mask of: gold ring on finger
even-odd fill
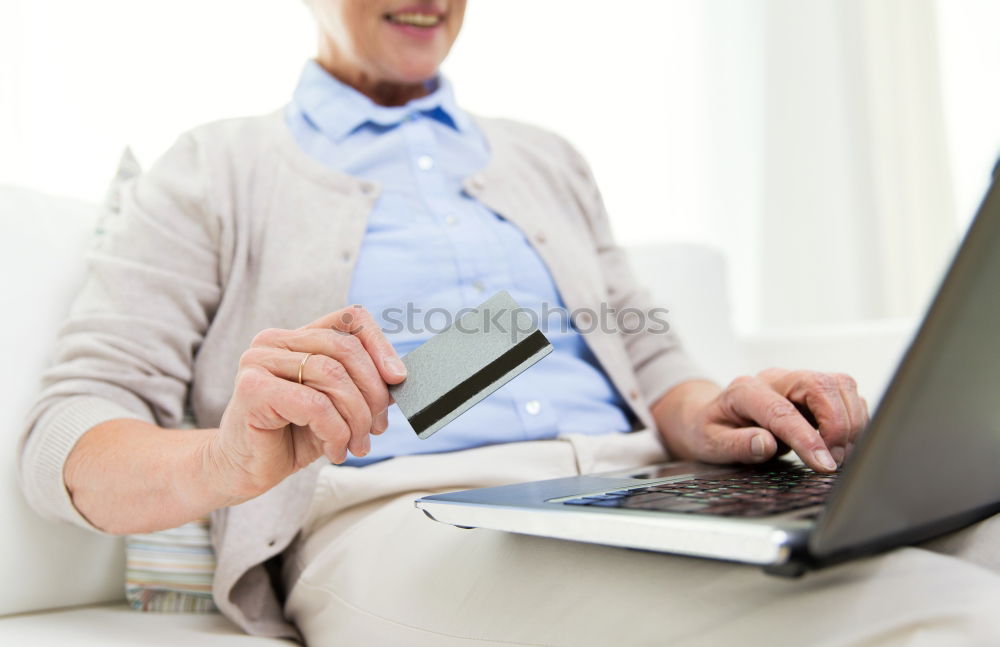
[[[306,353],[300,362],[298,369],[297,380],[299,384],[303,384],[303,373],[307,360],[314,354],[310,353]]]

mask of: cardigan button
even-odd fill
[[[639,398],[639,394],[637,390],[633,389],[629,391],[629,398],[633,400],[637,400]]]
[[[363,182],[360,186],[362,193],[366,195],[370,195],[374,193],[375,189],[374,184],[367,182]]]
[[[478,191],[483,189],[485,185],[484,178],[480,175],[476,175],[469,179],[469,184],[471,188]]]
[[[537,233],[535,236],[535,240],[538,244],[542,244],[546,243],[547,239],[544,233]]]

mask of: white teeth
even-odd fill
[[[392,22],[399,24],[403,24],[421,27],[434,27],[442,21],[442,17],[439,15],[415,13],[398,13],[396,14],[389,14],[388,18]]]

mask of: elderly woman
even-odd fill
[[[310,644],[652,644],[706,632],[720,640],[765,626],[773,643],[806,640],[790,615],[805,616],[816,632],[848,624],[859,642],[913,625],[912,613],[890,623],[901,589],[926,626],[952,627],[957,611],[920,579],[905,580],[908,558],[873,560],[803,584],[770,581],[743,567],[489,532],[465,533],[428,521],[411,507],[416,494],[634,466],[671,457],[719,462],[762,462],[789,448],[814,470],[835,471],[868,419],[866,407],[849,376],[772,370],[719,387],[702,378],[671,333],[550,330],[554,354],[427,441],[417,441],[386,389],[407,379],[401,356],[430,336],[425,327],[383,333],[386,312],[407,305],[456,311],[505,288],[526,308],[649,308],[612,237],[591,173],[577,152],[552,133],[518,123],[474,117],[460,109],[439,69],[462,25],[465,0],[312,0],[320,35],[318,57],[307,63],[291,103],[281,113],[209,124],[184,135],[149,172],[127,187],[96,243],[89,278],[76,303],[32,417],[22,459],[25,493],[40,512],[111,534],[166,529],[210,514],[218,560],[214,596],[220,609],[251,634],[304,637]],[[850,602],[863,582],[871,599],[861,607]],[[896,574],[895,587],[869,576],[879,569]],[[188,412],[199,428],[177,429]]]

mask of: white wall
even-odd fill
[[[131,145],[146,166],[183,131],[204,121],[275,109],[288,99],[302,63],[313,52],[313,32],[306,8],[294,0],[173,0],[166,2],[115,0],[5,0],[0,5],[0,77],[4,82],[0,112],[0,182],[20,184],[62,195],[91,200],[101,200],[122,148]]]
[[[954,184],[956,217],[963,226],[971,219],[989,182],[990,172],[1000,156],[1000,39],[1000,3],[996,0],[937,0],[945,117],[948,131],[949,156]]]

